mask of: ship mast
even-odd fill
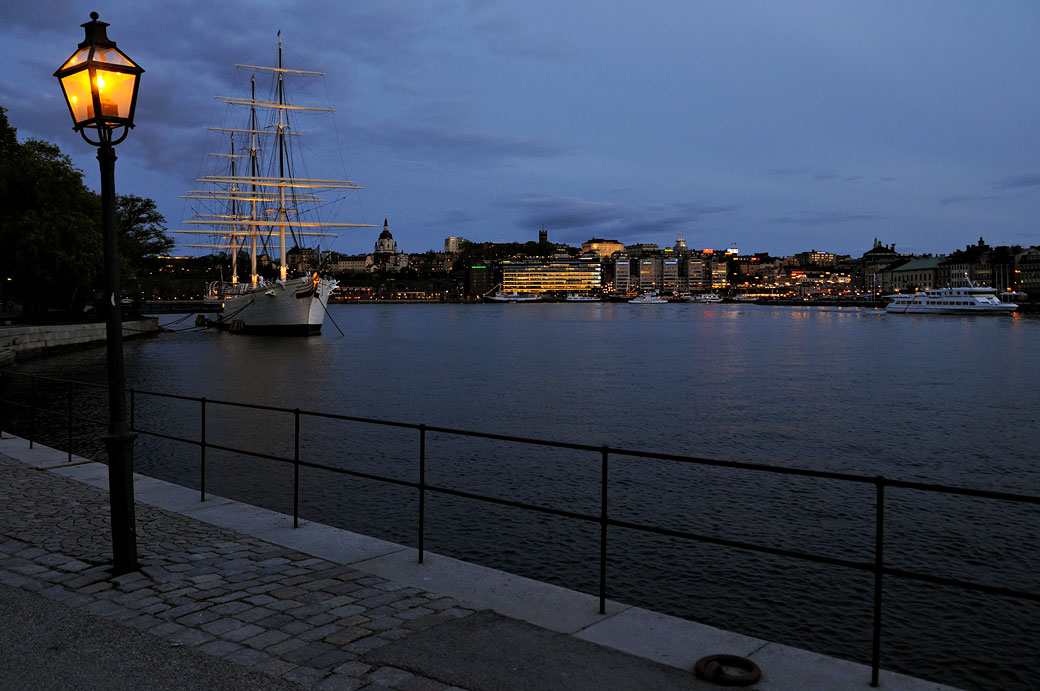
[[[278,218],[280,253],[280,279],[284,281],[287,277],[286,244],[286,230],[287,220],[285,190],[285,184],[279,186],[279,201]],[[278,107],[278,123],[277,127],[279,151],[279,179],[285,180],[284,160],[285,146],[284,130],[287,126],[285,108]],[[278,106],[284,106],[282,44],[279,30],[278,35]]]
[[[255,74],[251,74],[250,79],[251,88],[250,123],[250,172],[253,180],[250,207],[250,219],[255,221],[258,217],[257,212],[258,187],[255,181],[259,176],[257,128]],[[254,289],[258,286],[259,278],[257,267],[257,227],[253,226],[250,230],[250,257],[251,285]]]
[[[237,285],[238,281],[237,265],[238,253],[238,240],[234,233],[230,236],[231,262],[231,279],[232,285]],[[232,179],[236,179],[235,150],[234,133],[230,134],[230,170]],[[237,184],[233,183],[231,187],[231,218],[238,218],[237,191]]]

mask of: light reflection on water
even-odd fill
[[[488,432],[1038,494],[1040,486],[1034,435],[1040,413],[1040,319],[896,316],[871,310],[717,305],[525,304],[521,305],[398,305],[332,306],[331,315],[347,334],[342,338],[330,323],[318,339],[268,339],[189,331],[126,344],[127,377],[135,388]],[[609,597],[759,636],[861,661],[869,655],[872,579],[856,572],[615,530],[610,532]],[[860,561],[873,559],[873,495],[872,487],[616,457],[611,464],[611,512],[615,517]],[[887,579],[883,665],[975,688],[1028,688],[1027,663],[1035,664],[1040,606]],[[1036,510],[889,490],[885,519],[892,564],[1037,592],[1040,516]],[[426,548],[590,592],[597,590],[598,526],[433,495],[428,500]],[[428,483],[593,514],[598,511],[598,455],[430,434],[428,450]],[[304,473],[301,494],[305,517],[414,545],[417,502],[409,491],[364,481]],[[303,458],[416,481],[416,432],[304,418]],[[209,453],[208,490],[287,511],[291,509],[291,471],[268,461]],[[292,417],[211,404],[207,404],[207,441],[292,457]],[[137,443],[138,470],[197,487],[197,449],[142,436]],[[138,397],[137,425],[198,438],[198,405]],[[104,381],[104,351],[92,350],[24,363],[21,370]]]

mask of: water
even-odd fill
[[[128,385],[134,388],[521,436],[1026,493],[1040,494],[1035,438],[1040,406],[1040,319],[891,315],[863,309],[589,303],[493,305],[334,305],[325,335],[308,339],[268,339],[192,330],[125,344]],[[873,580],[870,574],[616,529],[609,532],[608,597],[773,640],[861,661],[869,661]],[[873,559],[873,489],[868,486],[617,457],[611,460],[610,511],[615,518],[860,561]],[[1040,646],[1040,605],[888,578],[884,603],[883,666],[969,688],[1031,689]],[[890,488],[886,496],[887,561],[899,567],[1039,592],[1040,510]],[[598,588],[598,526],[433,494],[427,501],[426,548],[592,593]],[[430,434],[427,450],[428,483],[591,514],[599,512],[599,455]],[[417,502],[405,489],[309,471],[302,475],[301,504],[305,517],[414,545]],[[304,418],[302,457],[356,470],[416,480],[417,433]],[[274,462],[208,452],[208,490],[289,512],[291,470]],[[208,404],[207,441],[292,456],[292,417]],[[139,471],[197,487],[198,448],[142,436],[136,444]],[[137,426],[197,439],[198,404],[138,397]],[[102,348],[23,363],[21,371],[104,382]]]

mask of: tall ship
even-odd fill
[[[347,195],[362,188],[348,179],[305,178],[306,164],[300,156],[302,132],[298,120],[331,114],[334,109],[291,102],[289,94],[308,93],[298,82],[323,78],[321,72],[285,68],[283,61],[283,48],[279,31],[276,66],[236,65],[248,90],[245,96],[218,96],[228,112],[225,126],[206,128],[224,144],[222,151],[210,154],[218,170],[197,179],[199,187],[183,197],[192,200],[193,214],[185,223],[194,227],[178,233],[209,236],[209,242],[186,245],[229,253],[231,274],[209,284],[205,300],[220,303],[216,319],[199,318],[207,325],[239,333],[286,335],[312,335],[321,333],[330,294],[338,283],[321,273],[321,254],[306,248],[307,239],[336,237],[340,230],[373,226],[368,224],[326,220],[323,216]],[[291,251],[297,252],[297,270],[290,276],[288,259]],[[249,259],[249,275],[240,277],[240,257]]]
[[[931,289],[910,294],[896,294],[885,297],[892,299],[886,307],[886,312],[897,314],[1008,314],[1016,310],[1018,305],[1014,303],[1001,301],[997,296],[994,288],[975,285],[969,278],[964,277],[964,286],[947,288]]]

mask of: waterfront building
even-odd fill
[[[663,294],[671,294],[676,292],[678,288],[678,259],[670,253],[666,255],[659,254],[655,256],[644,256],[636,260],[636,284],[640,291],[655,290]]]
[[[679,258],[678,263],[679,274],[678,281],[678,288],[681,292],[688,293],[697,293],[705,291],[704,265],[700,255],[694,254],[687,252]]]
[[[884,272],[891,274],[882,279],[882,283],[890,286],[893,291],[901,292],[932,289],[938,286],[938,276],[941,263],[946,260],[946,256],[941,255],[936,257],[927,257],[912,259],[891,269]]]
[[[940,285],[947,286],[963,285],[965,276],[977,285],[993,286],[993,280],[991,261],[992,250],[980,236],[977,245],[967,245],[964,250],[958,250],[950,254],[947,259],[939,268],[939,277]]]
[[[609,293],[624,295],[630,293],[631,283],[631,268],[630,259],[623,253],[614,255],[615,259],[612,263],[608,264],[609,269],[609,273],[604,282],[604,290]]]
[[[534,293],[538,294],[555,293],[563,294],[570,293],[587,294],[600,291],[602,286],[602,268],[598,259],[569,259],[555,258],[544,262],[507,260],[502,262],[502,291],[508,293]]]
[[[837,263],[837,256],[833,253],[821,252],[814,249],[810,251],[800,253],[794,256],[800,266],[824,266],[828,267],[833,266]]]
[[[660,250],[658,245],[654,243],[642,243],[625,246],[625,250],[629,257],[633,259],[637,259],[643,256],[657,254]]]
[[[1040,293],[1040,246],[1034,246],[1016,254],[1014,258],[1015,264],[1015,281],[1011,285],[1034,296]]]
[[[621,243],[615,240],[609,240],[598,238],[593,238],[581,244],[582,253],[596,252],[602,258],[610,257],[618,253],[624,252],[625,246]]]
[[[465,288],[465,295],[477,298],[490,292],[493,289],[492,272],[489,266],[484,263],[470,265],[467,274],[467,284]]]
[[[314,248],[303,248],[296,246],[286,252],[286,265],[290,270],[306,273],[316,269],[318,264],[318,250]]]
[[[369,258],[364,255],[354,255],[352,256],[342,256],[330,263],[328,269],[334,273],[346,272],[361,273],[366,272],[371,264]]]

